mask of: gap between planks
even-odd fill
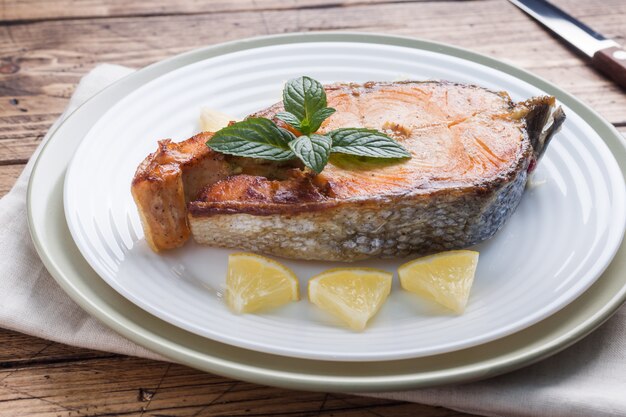
[[[348,0],[344,1],[330,0],[298,0],[290,2],[279,0],[265,0],[261,2],[253,0],[201,0],[191,3],[162,0],[152,0],[130,3],[124,0],[103,0],[96,2],[85,0],[60,0],[45,3],[38,0],[4,0],[0,9],[0,23],[13,24],[54,20],[81,19],[85,20],[106,17],[139,17],[207,14],[227,12],[255,12],[288,10],[292,11],[338,7],[346,8],[363,5],[372,5],[445,2],[449,3],[467,1],[488,1],[486,0]],[[579,17],[594,15],[590,10],[606,8],[611,9],[622,0],[606,0],[597,5],[585,0],[552,0],[558,5]]]
[[[95,7],[91,1],[64,0],[56,1],[52,7],[38,3],[41,7],[33,13],[33,9],[28,0],[4,0],[4,10],[0,10],[0,24],[10,25],[35,23],[45,21],[84,20],[125,17],[188,16],[205,14],[286,11],[293,11],[342,7],[343,8],[367,5],[400,4],[438,2],[487,1],[490,0],[355,0],[342,2],[334,0],[310,0],[291,2],[277,0],[257,2],[253,0],[225,1],[195,1],[191,10],[182,2],[173,2],[161,0],[145,1],[128,8],[128,2],[120,0],[105,0]]]

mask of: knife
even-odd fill
[[[618,43],[605,37],[550,3],[544,0],[508,0],[513,4],[538,21],[547,28],[590,59],[591,64],[626,90],[626,50]]]

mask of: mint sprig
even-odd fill
[[[332,140],[332,151],[334,152],[376,158],[404,158],[412,156],[404,147],[384,134],[376,130],[363,128],[340,128],[327,133]]]
[[[335,112],[335,109],[327,107],[327,97],[324,89],[321,83],[309,77],[305,76],[290,80],[286,84],[283,91],[283,103],[285,111],[277,114],[275,117],[290,125],[304,135],[308,135],[317,131],[323,122]]]
[[[301,159],[305,166],[306,166],[319,174],[324,168],[328,161],[331,152],[332,142],[331,137],[315,134],[308,135],[303,135],[288,143],[290,148],[299,159]]]
[[[222,129],[215,133],[211,139],[207,142],[207,146],[216,151],[227,154],[280,161],[292,159],[295,157],[289,146],[289,142],[297,137],[285,129],[278,127],[275,123],[268,119],[264,118],[249,118],[241,122],[236,123]]]
[[[314,114],[319,110],[327,108],[327,99],[325,91],[321,83],[307,76],[303,76],[295,79],[289,80],[285,85],[283,92],[283,103],[285,110],[293,115],[300,121],[300,126],[306,131],[300,131],[304,134],[309,134],[315,132],[311,128],[311,121]]]
[[[283,103],[285,110],[274,116],[302,134],[297,137],[288,130],[278,126],[271,120],[264,118],[249,118],[241,122],[235,123],[218,131],[207,143],[211,149],[223,153],[241,156],[281,161],[296,158],[300,159],[306,167],[319,174],[327,163],[331,152],[341,153],[373,158],[381,158],[394,159],[411,157],[410,153],[398,142],[378,130],[362,128],[340,128],[321,135],[315,133],[327,119],[335,113],[335,109],[327,106],[327,98],[322,84],[312,78],[304,76],[286,82],[283,92]]]

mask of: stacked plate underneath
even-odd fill
[[[82,106],[56,131],[38,159],[29,188],[30,230],[42,259],[56,280],[83,308],[126,337],[173,360],[219,374],[260,383],[313,390],[392,390],[463,381],[491,376],[531,363],[572,344],[606,320],[626,299],[626,248],[620,247],[624,231],[626,148],[622,137],[589,108],[551,84],[504,63],[457,48],[416,40],[376,35],[330,33],[268,37],[223,44],[181,55],[145,68],[116,83]],[[396,283],[389,300],[366,331],[358,334],[337,325],[305,300],[262,315],[233,315],[222,300],[228,250],[193,245],[159,255],[148,249],[130,192],[130,181],[139,162],[156,147],[157,138],[187,139],[199,129],[197,118],[203,105],[240,117],[278,101],[284,81],[304,74],[328,82],[411,79],[446,79],[508,91],[515,101],[546,93],[557,97],[569,117],[538,167],[515,215],[493,239],[476,247],[482,255],[466,313],[460,316],[446,314],[401,291]],[[284,261],[299,275],[303,289],[308,278],[339,263]],[[355,264],[394,271],[403,260],[375,260]]]

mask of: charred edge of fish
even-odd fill
[[[535,164],[541,159],[549,143],[554,136],[560,129],[566,117],[561,107],[556,105],[556,101],[554,97],[535,97],[520,104],[529,108],[529,112],[525,117],[527,135],[534,150]]]

